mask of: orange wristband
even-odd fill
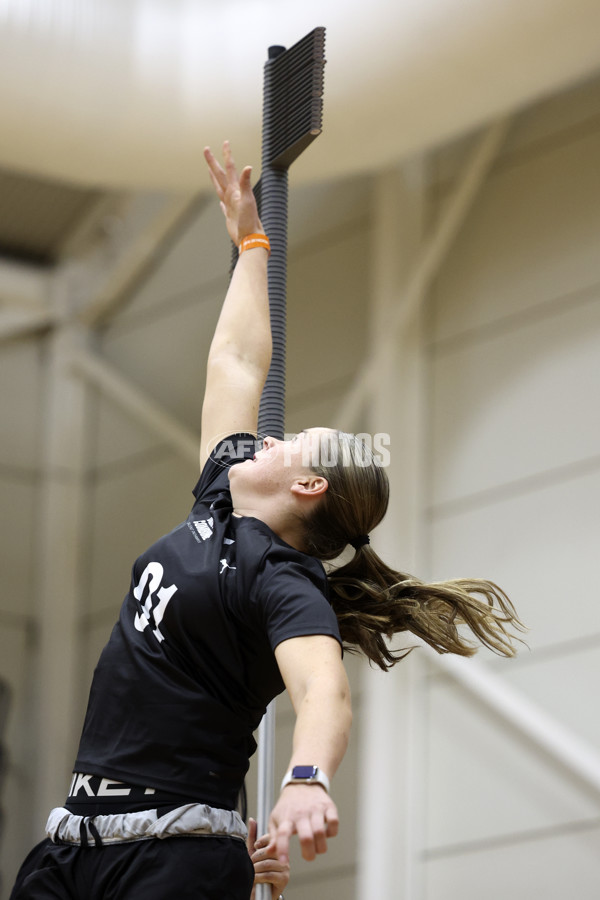
[[[270,256],[271,251],[269,239],[265,234],[250,234],[243,238],[238,248],[240,254],[249,249],[262,248],[267,250]]]

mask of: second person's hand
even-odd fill
[[[256,892],[256,884],[267,883],[271,885],[271,899],[276,900],[280,897],[289,880],[290,872],[289,864],[280,861],[274,852],[268,852],[269,836],[264,835],[257,839],[257,823],[252,817],[249,821],[249,829],[247,846],[255,871],[255,881],[250,900],[255,900]]]

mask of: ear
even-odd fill
[[[307,475],[296,479],[291,486],[290,491],[300,498],[303,497],[318,497],[324,494],[328,488],[328,482],[324,477],[317,475]]]

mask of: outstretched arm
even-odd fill
[[[299,765],[317,765],[331,780],[347,748],[352,717],[349,685],[341,657],[340,646],[334,638],[322,634],[290,639],[279,644],[275,651],[277,661],[296,713],[292,755],[289,768]],[[334,802],[324,788],[317,784],[289,784],[282,791],[272,811],[269,823],[270,841],[268,851],[277,850],[278,859],[285,863],[289,861],[289,839],[294,832],[298,835],[304,859],[313,860],[316,854],[327,852],[327,837],[334,837],[338,830],[338,813]]]
[[[200,469],[219,439],[230,433],[241,431],[256,433],[259,403],[271,360],[271,339],[267,276],[268,250],[259,247],[240,254],[219,318],[208,356],[206,386],[202,414],[200,457]],[[249,234],[264,233],[251,186],[251,167],[245,167],[239,176],[227,141],[223,148],[224,169],[207,147],[204,153],[212,180],[224,214],[229,235],[237,245]]]

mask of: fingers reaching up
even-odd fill
[[[209,170],[209,174],[226,220],[226,227],[232,241],[238,245],[246,235],[256,233],[263,233],[263,230],[251,185],[251,167],[246,165],[239,176],[232,154],[229,142],[225,141],[223,147],[223,166],[217,159],[209,147],[205,147],[204,154]]]

